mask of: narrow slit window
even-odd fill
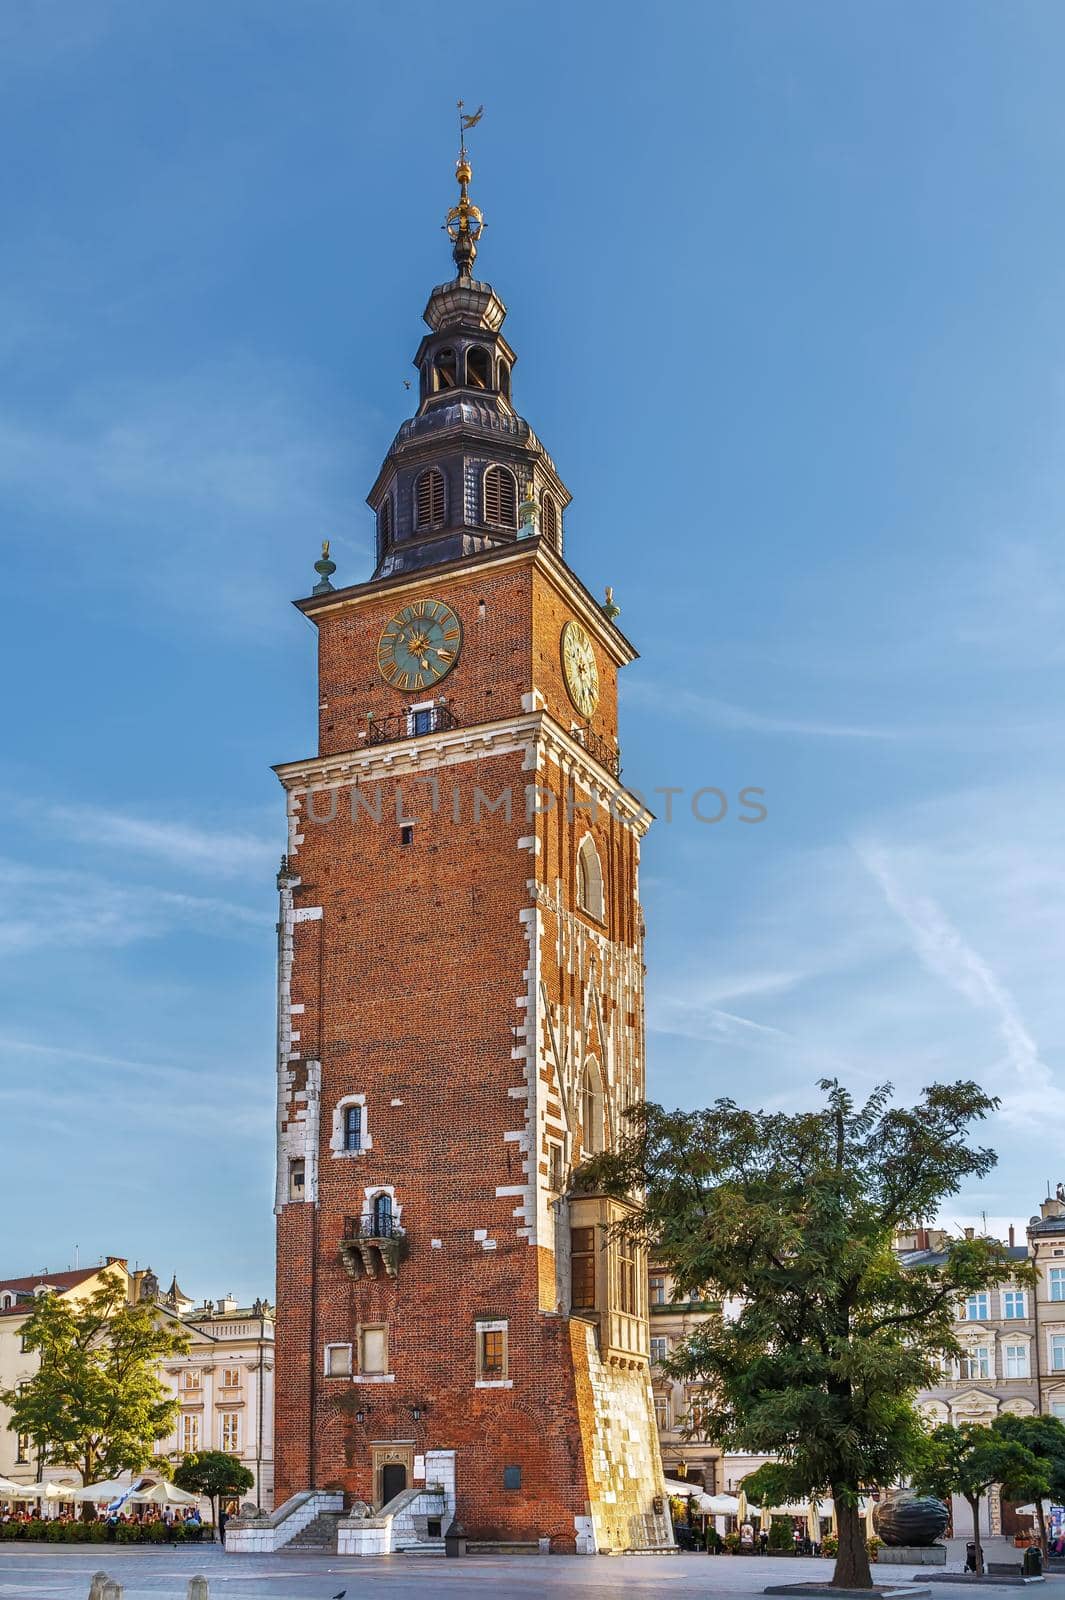
[[[344,1122],[344,1149],[351,1151],[359,1151],[362,1147],[362,1107],[358,1105],[353,1105],[346,1108]]]
[[[549,494],[545,493],[542,498],[541,509],[541,528],[544,535],[553,545],[557,547],[558,539],[558,513],[555,499]]]

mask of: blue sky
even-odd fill
[[[728,1093],[769,1106],[805,1106],[826,1072],[862,1090],[887,1077],[907,1096],[932,1079],[972,1074],[1000,1096],[997,1173],[950,1209],[952,1219],[1026,1217],[1058,1177],[1065,1093],[1062,434],[1065,421],[1065,128],[1060,101],[1065,15],[1052,4],[613,4],[422,4],[29,0],[0,14],[0,135],[5,155],[0,293],[0,533],[4,551],[5,833],[0,1113],[9,1230],[0,1275],[123,1253],[205,1295],[270,1291],[275,871],[282,844],[282,797],[269,765],[313,748],[313,634],[287,602],[309,588],[319,539],[331,535],[341,581],[369,575],[371,519],[362,499],[411,397],[404,389],[429,287],[450,274],[440,222],[452,196],[454,99],[489,107],[473,138],[474,191],[489,220],[478,267],[509,304],[517,404],[551,450],[573,494],[566,552],[590,588],[612,582],[642,659],[628,671],[622,718],[626,777],[635,785],[766,789],[766,823],[698,825],[682,803],[645,849],[651,1094],[690,1105]]]

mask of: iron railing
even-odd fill
[[[574,729],[572,735],[585,750],[616,779],[620,778],[621,768],[621,760],[620,751],[615,743],[595,733],[588,727]]]
[[[404,1237],[404,1231],[391,1215],[376,1215],[369,1213],[356,1217],[346,1216],[344,1226],[344,1241],[354,1241],[359,1239],[374,1240]]]
[[[437,705],[420,710],[412,710],[371,720],[368,725],[367,740],[369,745],[377,745],[453,729],[460,725],[452,711],[445,705]]]

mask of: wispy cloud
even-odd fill
[[[271,920],[266,914],[231,901],[182,893],[150,886],[121,884],[87,872],[31,866],[18,861],[0,859],[0,871],[5,887],[5,916],[0,925],[0,952],[12,956],[53,947],[99,946],[118,947],[188,929],[219,937],[243,937],[252,929],[256,938]]]
[[[102,849],[128,850],[160,860],[183,870],[209,871],[212,875],[228,877],[251,876],[261,881],[265,872],[280,856],[280,839],[222,829],[216,830],[179,821],[148,818],[117,810],[89,806],[45,805],[33,808],[44,825],[57,827],[73,840]]]
[[[1002,1096],[1005,1115],[1021,1121],[1065,1113],[1065,1092],[1055,1084],[1050,1068],[1046,1065],[1009,989],[929,894],[908,889],[895,873],[888,850],[875,842],[857,846],[859,857],[880,888],[887,903],[906,926],[914,951],[925,968],[961,995],[973,1009],[991,1015],[1005,1051],[1006,1062],[1016,1081],[1006,1080]]]
[[[626,704],[638,705],[675,717],[693,718],[705,725],[716,729],[846,740],[891,741],[908,736],[912,731],[869,725],[830,722],[798,716],[782,716],[762,713],[714,697],[698,695],[688,690],[677,690],[672,686],[643,681],[625,685],[622,692]]]

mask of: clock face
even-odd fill
[[[593,649],[587,633],[579,623],[571,620],[564,625],[561,637],[561,648],[563,671],[567,690],[574,705],[583,716],[589,717],[594,713],[599,697],[598,673]]]
[[[395,688],[405,692],[423,690],[441,681],[455,664],[461,651],[462,637],[461,624],[455,612],[443,602],[432,599],[414,601],[399,611],[385,626],[378,644],[378,664],[382,677]]]

